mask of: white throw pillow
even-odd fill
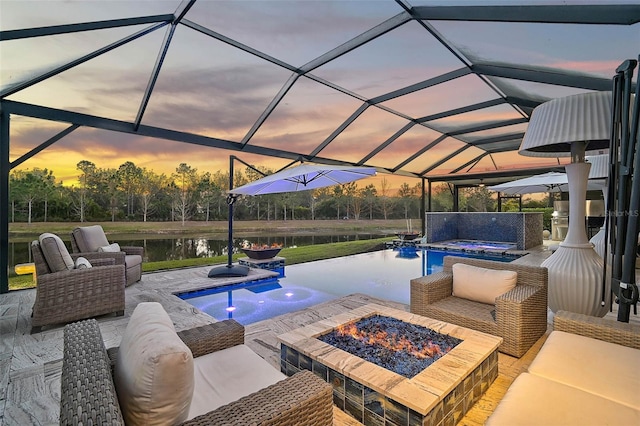
[[[74,262],[63,241],[57,235],[50,233],[44,233],[39,236],[40,247],[51,272],[57,272],[74,269]]]
[[[113,243],[106,246],[102,246],[98,248],[98,252],[119,252],[121,251],[120,247],[118,243]]]
[[[83,257],[78,257],[75,262],[75,269],[84,269],[91,268],[92,266],[88,259],[87,259]]]
[[[453,295],[457,297],[476,301],[487,304],[495,304],[496,298],[512,289],[516,286],[517,278],[517,272],[505,270],[497,270],[478,267],[461,263],[457,263],[452,266],[453,278]]]
[[[114,370],[115,385],[126,425],[170,425],[182,423],[188,415],[194,388],[194,367],[192,353],[176,333],[173,324],[161,305],[156,302],[144,302],[137,305],[130,319],[122,338]]]

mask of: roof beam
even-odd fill
[[[514,104],[520,107],[529,108],[534,108],[538,106],[544,102],[544,101],[529,99],[511,96],[507,96],[506,101],[511,104]]]
[[[210,29],[198,24],[187,19],[181,19],[180,24],[184,25],[203,34],[216,39],[231,46],[253,55],[269,62],[277,65],[288,70],[302,74],[302,71],[291,65],[266,54],[239,42],[216,32],[211,30]]]
[[[243,146],[247,144],[266,120],[288,92],[300,76],[294,72],[290,77],[263,112],[253,125],[252,127],[243,138],[241,142]]]
[[[510,152],[514,151],[514,146],[506,146],[505,144],[505,146],[493,149],[487,149],[486,153],[487,152],[491,154],[499,153],[504,152]],[[519,147],[520,143],[518,142],[516,149]]]
[[[413,15],[419,19],[426,20],[508,22],[549,23],[568,24],[596,24],[631,25],[640,21],[640,5],[627,4],[613,5],[528,5],[490,6],[416,6],[412,8]]]
[[[309,156],[314,157],[319,153],[341,133],[367,109],[370,105],[368,103],[364,103],[349,117],[326,139],[316,148],[313,151]]]
[[[513,65],[507,66],[495,63],[471,64],[472,71],[477,74],[521,80],[533,82],[542,83],[593,90],[600,91],[610,91],[612,87],[611,79],[587,76],[565,73],[557,70],[529,68],[522,66],[517,66]]]
[[[505,100],[500,98],[492,100],[470,105],[434,114],[420,118],[416,120],[418,123],[422,123],[461,114],[495,106],[505,104]]]
[[[0,98],[3,98],[45,80],[92,59],[119,47],[167,25],[167,22],[161,22],[126,37],[83,56],[47,72],[45,72],[29,80],[13,85],[9,86],[4,90],[0,92]]]
[[[487,130],[518,124],[526,123],[529,121],[525,118],[517,118],[515,119],[507,120],[499,122],[488,123],[465,128],[453,131],[447,132],[448,136],[455,136],[470,133]]]
[[[405,133],[413,127],[417,123],[413,122],[409,122],[399,130],[393,135],[363,158],[356,164],[361,165],[373,157],[389,145],[399,137]]]
[[[10,164],[11,170],[34,156],[51,145],[69,134],[81,126],[74,124],[50,138],[35,148],[34,148],[12,162]]]
[[[521,177],[530,176],[551,171],[558,171],[564,168],[564,165],[540,167],[525,169],[511,169],[500,171],[482,172],[454,175],[449,174],[439,175],[435,175],[427,177],[432,183],[439,182],[447,182],[466,181],[471,179],[506,178]]]
[[[138,130],[134,130],[134,123],[104,118],[85,114],[7,100],[2,100],[1,109],[9,113],[24,116],[53,121],[71,123],[83,126],[130,134],[163,139],[203,146],[244,152],[293,160],[300,159],[300,153],[250,145],[243,147],[237,142],[156,127],[141,125]],[[326,160],[318,158],[313,161],[333,164],[356,165],[352,163],[338,160]]]
[[[128,18],[81,23],[22,29],[0,31],[0,40],[5,41],[45,36],[97,30],[128,26],[161,22],[168,23],[174,20],[174,14],[157,15]]]
[[[523,139],[525,132],[519,132],[517,133],[513,133],[497,136],[486,138],[480,139],[473,142],[466,142],[473,146],[479,146],[492,143],[505,141],[512,140]]]
[[[476,164],[486,156],[490,154],[489,152],[484,152],[479,155],[466,163],[451,171],[450,174],[454,174],[460,171],[473,164],[475,165]]]
[[[471,147],[471,145],[465,145],[435,163],[428,168],[419,173],[420,176],[423,176],[432,170],[443,164]]]
[[[369,100],[371,104],[381,103],[402,96],[439,84],[464,76],[471,74],[471,69],[464,67],[438,76],[388,93]]]
[[[167,53],[174,33],[176,28],[176,24],[171,24],[168,29],[162,44],[162,47],[158,55],[144,94],[135,121],[134,128],[137,130],[140,125],[142,118],[150,100],[151,95],[156,83],[163,63]]]
[[[434,146],[438,144],[444,140],[449,136],[446,135],[441,135],[433,141],[415,153],[392,169],[390,171],[395,172],[416,159]]]
[[[353,50],[408,22],[412,20],[411,15],[406,12],[402,12],[397,15],[368,30],[339,46],[311,61],[301,67],[304,73],[310,72],[315,69]]]

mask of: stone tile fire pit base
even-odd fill
[[[366,425],[445,425],[456,424],[482,395],[498,375],[498,360],[497,349],[502,342],[501,338],[395,309],[375,304],[370,304],[278,336],[281,343],[281,371],[289,376],[303,369],[310,370],[334,386],[334,404]],[[331,331],[340,325],[376,314],[390,317],[429,328],[443,334],[447,334],[464,341],[444,356],[415,376],[409,379],[378,366],[321,341],[315,338]]]

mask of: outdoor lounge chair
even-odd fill
[[[330,426],[333,421],[332,386],[309,371],[304,371],[276,382],[221,406],[216,405],[222,397],[227,397],[242,383],[252,383],[263,380],[264,375],[281,375],[281,373],[244,345],[244,327],[234,320],[227,320],[183,331],[177,333],[178,345],[185,345],[193,356],[193,372],[212,371],[198,363],[217,365],[218,370],[206,375],[206,381],[217,387],[217,392],[204,393],[196,380],[190,407],[187,399],[186,408],[191,413],[197,396],[201,408],[205,409],[204,413],[186,421],[178,420],[178,424],[201,425],[271,425]],[[98,424],[123,425],[127,416],[127,406],[133,399],[127,387],[118,380],[118,366],[135,355],[122,346],[127,344],[124,336],[120,347],[106,349],[96,320],[87,320],[65,326],[64,334],[64,350],[61,383],[60,424]],[[158,412],[170,405],[161,400],[153,402],[158,406],[145,422],[158,421]],[[227,371],[226,375],[234,374],[235,379],[216,383],[217,371],[221,369]],[[246,358],[229,356],[239,352],[246,352],[255,359],[249,363],[243,362]],[[155,400],[162,391],[156,393],[158,381],[154,379],[152,387]],[[145,375],[136,368],[135,375],[143,378],[136,382],[144,381]],[[119,359],[121,351],[126,351],[126,358]],[[144,411],[136,414],[143,417],[147,415]],[[172,382],[170,388],[181,388]],[[162,424],[175,424],[173,420]],[[119,400],[119,393],[126,395]],[[154,354],[156,361],[161,359]],[[222,358],[224,366],[219,365]]]
[[[503,341],[499,351],[519,358],[547,331],[547,297],[548,277],[547,268],[494,261],[451,256],[444,256],[444,271],[411,280],[410,301],[410,312],[501,337]],[[514,288],[496,297],[491,295],[488,300],[479,301],[466,294],[454,296],[454,264],[470,265],[475,267],[497,271],[513,271],[517,273]],[[466,284],[480,284],[481,276],[476,273],[468,276]],[[484,287],[490,287],[491,283],[500,280],[487,274]],[[481,285],[472,290],[481,292],[485,291]]]
[[[73,268],[78,256],[71,256],[61,240],[52,234],[42,234],[40,239],[31,242],[31,250],[36,269],[37,282],[36,295],[31,320],[32,325],[31,334],[40,331],[43,326],[70,322],[110,313],[124,315],[125,303],[125,273],[123,265],[113,265],[113,259],[95,260],[91,268]],[[67,263],[62,259],[67,257]]]
[[[90,261],[93,259],[109,257],[114,258],[116,264],[122,264],[126,266],[126,285],[128,286],[136,282],[140,281],[142,272],[143,247],[127,246],[120,246],[117,244],[110,244],[106,237],[103,228],[99,225],[91,225],[93,226],[79,227],[74,229],[71,234],[72,249],[74,253],[80,253]]]

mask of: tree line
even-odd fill
[[[227,220],[227,192],[229,181],[229,171],[201,172],[185,163],[179,164],[171,175],[159,174],[145,167],[139,167],[129,160],[116,168],[100,168],[88,160],[77,162],[78,184],[64,187],[51,170],[37,168],[11,171],[9,178],[10,222],[119,221],[204,221]],[[403,219],[420,217],[422,183],[413,184],[402,183],[398,190],[392,190],[386,178],[382,177],[377,188],[373,183],[362,186],[356,182],[313,190],[239,198],[234,207],[234,218],[241,220],[342,219]],[[497,203],[495,194],[483,187],[460,189],[459,211],[496,211]],[[453,188],[445,183],[432,186],[431,211],[453,211]],[[248,167],[234,172],[234,188],[275,172],[262,166],[255,169]],[[524,207],[541,208],[547,205],[547,201],[525,200]],[[516,200],[510,200],[503,204],[503,211],[517,210]]]
[[[78,184],[64,187],[51,170],[37,168],[11,171],[9,178],[10,222],[59,221],[197,221],[226,220],[228,213],[226,192],[229,182],[229,171],[201,172],[185,163],[179,164],[171,175],[161,174],[128,161],[116,168],[101,168],[88,160],[77,162]],[[240,198],[236,201],[234,217],[240,220],[342,219],[380,219],[415,218],[420,216],[421,184],[411,185],[404,183],[394,192],[384,176],[378,187],[372,184],[361,186],[356,182],[314,190]],[[234,172],[234,188],[274,172],[267,168],[258,167],[259,172],[248,167]]]

